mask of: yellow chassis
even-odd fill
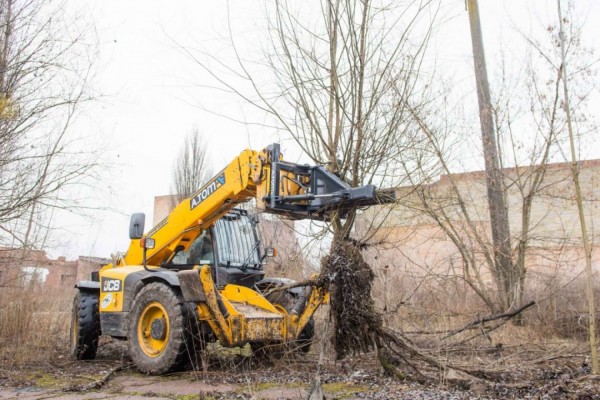
[[[198,270],[183,271],[179,272],[181,287],[185,300],[195,302],[198,315],[200,321],[206,321],[221,344],[226,347],[235,347],[250,342],[267,342],[280,341],[284,343],[296,340],[318,307],[328,301],[328,294],[324,289],[314,287],[303,310],[300,315],[290,314],[282,307],[271,303],[256,291],[243,286],[228,284],[220,291],[216,290],[212,277],[211,268],[205,265]]]

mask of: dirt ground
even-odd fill
[[[67,349],[57,349],[54,357],[42,364],[0,369],[0,399],[162,399],[179,400],[202,399],[303,399],[316,371],[317,355],[311,354],[283,359],[272,363],[261,362],[246,355],[241,351],[211,356],[208,372],[188,371],[159,377],[142,375],[130,364],[125,343],[103,338],[97,359],[89,362],[68,360]],[[438,378],[427,379],[408,370],[405,380],[385,376],[374,355],[352,357],[336,362],[330,360],[326,363],[321,379],[326,398],[331,399],[600,399],[600,377],[590,377],[585,357],[574,349],[574,353],[550,357],[499,373],[482,374],[479,379],[466,379],[451,372],[437,374]],[[497,361],[497,355],[490,355],[490,365]]]

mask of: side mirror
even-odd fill
[[[131,215],[129,230],[129,235],[130,239],[138,239],[142,238],[144,230],[145,222],[145,213],[135,213]]]

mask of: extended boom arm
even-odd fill
[[[290,163],[282,161],[279,144],[273,144],[261,151],[245,150],[205,185],[189,198],[183,201],[162,221],[145,236],[155,240],[155,248],[147,250],[147,262],[151,265],[158,265],[178,251],[187,248],[197,236],[238,204],[254,198],[258,207],[268,212],[283,215],[289,218],[326,220],[334,213],[343,218],[352,207],[385,203],[393,201],[388,195],[383,200],[378,198],[375,186],[371,185],[353,188],[321,166],[309,166]],[[143,251],[138,239],[133,239],[125,257],[119,264],[138,265],[143,262]]]

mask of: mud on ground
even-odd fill
[[[303,399],[316,370],[317,355],[295,356],[269,363],[250,358],[244,350],[211,353],[208,372],[189,371],[157,377],[140,374],[130,363],[126,343],[103,337],[97,359],[93,361],[73,361],[68,359],[68,348],[57,349],[53,358],[43,363],[0,369],[0,399],[164,399],[179,400],[202,399]],[[333,354],[326,365],[321,378],[327,399],[572,399],[600,399],[600,379],[589,376],[589,369],[580,347],[572,347],[573,354],[565,353],[559,356],[533,363],[523,363],[521,367],[498,374],[492,374],[479,380],[465,380],[453,374],[439,374],[437,379],[425,380],[413,372],[407,371],[407,379],[401,380],[385,376],[374,354],[352,357],[336,362]],[[112,371],[117,371],[99,388],[94,385]],[[489,364],[498,363],[498,354],[490,354]]]

